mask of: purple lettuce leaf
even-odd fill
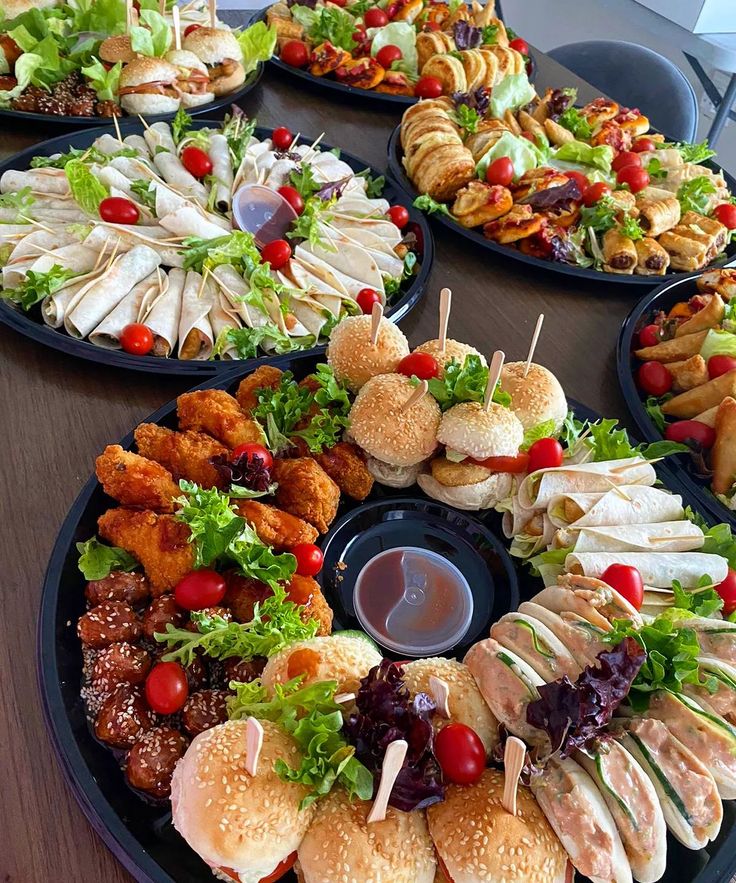
[[[326,183],[316,192],[316,196],[322,200],[326,201],[331,199],[334,197],[340,197],[347,183],[352,179],[353,175],[349,175],[335,182],[330,182]]]
[[[565,184],[536,191],[520,201],[529,205],[536,211],[556,211],[560,213],[569,212],[573,202],[581,200],[582,195],[579,187],[575,179],[568,179]]]
[[[484,116],[489,107],[491,94],[489,89],[482,86],[471,92],[456,92],[451,95],[456,108],[461,105],[465,105],[470,109],[476,110],[480,116]]]
[[[454,27],[453,36],[456,46],[458,50],[467,50],[476,48],[480,46],[482,42],[482,29],[473,26],[466,21],[462,20],[455,23]]]
[[[266,492],[271,484],[271,474],[261,457],[256,454],[245,453],[232,459],[226,454],[213,456],[209,461],[226,483],[225,490],[229,489],[234,484],[255,491]]]

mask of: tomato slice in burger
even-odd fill
[[[489,469],[494,472],[510,473],[517,474],[528,471],[529,457],[528,453],[521,453],[516,456],[506,456],[490,457],[482,460],[478,459],[468,458],[466,462]]]
[[[288,871],[292,868],[296,861],[297,857],[297,852],[295,851],[281,862],[270,875],[261,879],[258,883],[274,883],[280,879]]]

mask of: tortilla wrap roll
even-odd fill
[[[171,153],[176,154],[177,149],[173,137],[171,129],[168,123],[164,121],[158,121],[144,128],[143,137],[149,153],[155,157],[158,149],[160,148]]]
[[[629,619],[636,627],[640,627],[642,622],[637,610],[616,590],[601,580],[565,574],[560,576],[556,585],[546,587],[530,600],[556,613],[572,612],[584,618],[602,631],[610,631],[616,619]]]
[[[117,157],[110,161],[109,166],[119,170],[124,175],[132,181],[141,180],[150,180],[163,181],[157,173],[148,162],[136,157]]]
[[[117,169],[111,166],[102,166],[95,170],[96,176],[109,190],[113,187],[125,193],[127,198],[138,201],[139,197],[134,194],[131,187],[132,181]]]
[[[366,287],[372,288],[380,294],[385,305],[385,291],[382,276],[376,264],[362,248],[344,246],[338,250],[336,245],[334,252],[319,246],[312,246],[305,242],[297,246],[294,253],[303,260],[317,275],[323,275],[325,271],[339,280],[348,295],[355,299],[361,290]],[[332,284],[327,277],[328,284]]]
[[[212,174],[216,182],[214,186],[216,190],[215,205],[219,211],[225,213],[230,209],[232,200],[233,174],[232,166],[227,138],[218,132],[210,136],[209,143],[209,155],[213,168]]]
[[[256,305],[247,303],[245,299],[250,291],[250,287],[246,280],[230,265],[224,264],[217,267],[210,273],[246,327],[259,327],[266,324],[270,321],[269,316],[261,311]]]
[[[307,290],[313,287],[331,292],[336,292],[340,297],[354,301],[354,296],[348,293],[347,289],[334,272],[326,265],[318,265],[311,254],[300,251],[300,246],[296,247],[294,255],[288,265],[288,269],[299,286]]]
[[[111,155],[117,153],[125,148],[127,146],[116,137],[108,133],[106,133],[96,138],[93,144],[94,148],[107,155]]]
[[[574,682],[582,670],[565,646],[550,629],[539,620],[521,612],[512,612],[505,615],[491,627],[490,636],[525,661],[547,683],[562,678],[565,674]]]
[[[229,329],[242,328],[242,320],[218,285],[209,276],[204,285],[209,289],[208,295],[212,301],[212,306],[209,317],[211,323],[214,340],[219,341],[221,334],[225,334]],[[238,359],[237,346],[228,340],[220,351],[220,358],[224,360]]]
[[[552,498],[559,495],[578,492],[601,493],[609,491],[612,486],[633,485],[653,485],[656,480],[656,474],[651,463],[643,458],[635,457],[602,462],[571,465],[539,470],[529,475],[522,481],[518,492],[520,506],[527,508],[535,508],[548,505]]]
[[[690,684],[685,685],[684,692],[702,707],[713,714],[719,715],[733,725],[736,724],[736,667],[714,657],[700,656],[697,661],[703,675],[708,679],[715,682],[715,692],[711,692],[706,686],[698,686]]]
[[[704,545],[704,535],[700,528],[688,520],[648,524],[582,528],[578,530],[561,530],[557,532],[553,545],[557,548],[573,547],[574,553],[601,552],[679,552],[696,551]]]
[[[513,556],[525,559],[547,549],[553,542],[556,530],[545,511],[534,514],[532,518],[527,520],[526,525],[514,537],[509,551]]]
[[[595,494],[562,493],[553,497],[548,504],[548,513],[551,523],[559,528],[574,530],[591,527],[604,527],[677,521],[685,518],[681,497],[647,485],[625,486]]]
[[[88,336],[137,283],[149,276],[161,263],[160,255],[145,245],[138,245],[128,252],[117,257],[108,271],[92,283],[64,320],[64,326],[71,336],[83,338]]]
[[[720,556],[698,552],[663,553],[653,552],[623,552],[611,553],[603,552],[577,553],[573,552],[566,557],[564,566],[566,571],[574,573],[581,573],[585,576],[600,578],[607,568],[613,564],[622,564],[635,567],[640,571],[643,582],[647,585],[659,588],[671,588],[673,580],[677,579],[684,588],[696,588],[700,579],[706,574],[716,586],[728,576],[728,561]]]
[[[294,317],[305,333],[315,337],[315,343],[319,339],[322,329],[327,323],[326,311],[319,303],[310,298],[291,296],[289,303],[290,314]],[[290,336],[300,336],[297,328],[293,328],[289,330]]]
[[[167,357],[173,352],[177,341],[182,305],[182,297],[186,274],[182,269],[174,268],[168,271],[168,283],[160,295],[153,301],[145,316],[139,320],[148,326],[154,336],[154,344],[152,350],[153,355]]]
[[[157,252],[161,259],[161,263],[169,267],[182,267],[184,262],[184,251],[176,237],[160,226],[132,226],[108,224],[97,224],[85,239],[83,244],[88,247],[97,249],[105,254],[125,252],[138,245],[145,245]]]
[[[178,237],[196,236],[205,239],[221,238],[225,232],[222,227],[207,220],[191,203],[181,206],[158,220],[160,225],[174,235]]]
[[[155,271],[133,287],[128,293],[108,315],[89,335],[89,341],[98,346],[108,349],[121,349],[120,337],[124,328],[128,325],[137,321],[142,303],[151,290],[157,288],[158,283]]]
[[[83,290],[87,288],[96,274],[89,274],[85,276],[73,279],[42,300],[41,311],[44,322],[52,328],[60,328],[64,323],[65,316],[71,306],[76,303]]]
[[[611,648],[602,641],[608,631],[600,628],[583,617],[571,611],[565,611],[560,614],[533,602],[523,602],[519,607],[519,613],[525,614],[543,623],[560,641],[567,649],[581,669],[589,665],[598,665],[598,654]]]
[[[141,135],[133,134],[125,137],[123,141],[126,147],[131,147],[137,151],[144,159],[148,159],[151,155],[144,137]]]
[[[715,494],[728,494],[736,480],[736,399],[728,395],[720,404],[717,410],[715,424],[716,440],[711,452],[711,465],[713,470],[712,489]]]
[[[67,196],[71,194],[69,183],[63,169],[41,168],[24,171],[14,170],[7,170],[0,178],[0,193],[17,192],[27,187],[34,193],[45,195],[53,194]]]
[[[16,243],[5,265],[10,266],[24,258],[35,258],[43,254],[44,250],[54,250],[78,242],[77,238],[63,230],[56,230],[50,231],[31,228],[30,232]]]
[[[180,159],[175,153],[161,152],[154,156],[154,163],[166,183],[187,197],[204,206],[207,202],[207,191],[204,185],[187,171]]]
[[[404,263],[382,239],[369,231],[360,232],[358,228],[352,228],[349,232],[328,224],[321,224],[320,229],[325,239],[342,250],[343,246],[347,246],[351,249],[357,247],[363,249],[375,263],[381,273],[393,277],[401,277],[404,269]],[[373,236],[373,242],[369,241]]]
[[[190,270],[186,276],[182,296],[181,314],[178,332],[179,344],[178,355],[180,359],[191,360],[207,360],[211,354],[214,345],[212,327],[208,317],[212,304],[211,289],[204,287],[202,275]]]
[[[0,245],[9,244],[13,246],[18,243],[32,231],[36,228],[27,223],[14,223],[12,224],[0,224]]]

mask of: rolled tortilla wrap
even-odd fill
[[[552,498],[559,495],[577,492],[600,493],[608,491],[612,486],[631,485],[653,485],[656,480],[656,475],[653,465],[643,458],[635,457],[624,459],[564,466],[536,471],[527,476],[522,482],[519,489],[519,504],[527,509],[548,505]]]
[[[102,153],[109,155],[117,153],[127,147],[124,143],[114,136],[109,133],[106,133],[95,139],[92,146]]]
[[[213,167],[213,175],[216,181],[215,185],[216,191],[215,206],[222,212],[228,211],[231,205],[233,181],[233,172],[228,143],[226,137],[218,132],[210,136],[209,147],[209,154]]]
[[[184,262],[184,250],[177,239],[170,232],[159,226],[142,226],[138,227],[108,224],[97,224],[84,241],[84,245],[101,251],[105,254],[125,252],[138,245],[145,245],[158,253],[162,264],[169,267],[182,267]]]
[[[204,218],[200,212],[192,205],[184,205],[165,216],[160,218],[159,224],[173,234],[180,237],[196,236],[205,239],[217,238],[223,236],[225,231],[218,225]]]
[[[318,249],[302,243],[296,247],[294,253],[314,274],[323,278],[333,287],[342,288],[351,299],[356,299],[360,291],[367,286],[373,288],[381,295],[382,301],[385,305],[385,291],[381,277],[380,286],[359,280],[353,275],[349,275],[336,267],[335,264],[323,259],[324,255],[331,254],[323,249]]]
[[[173,188],[202,205],[207,205],[207,191],[204,185],[190,174],[186,169],[177,155],[165,152],[154,155],[154,162],[164,180]]]
[[[143,138],[151,155],[155,156],[159,147],[171,153],[176,154],[176,147],[169,124],[163,121],[159,121],[152,124],[144,129]]]
[[[208,295],[212,301],[212,306],[209,317],[211,323],[214,340],[218,341],[221,335],[230,329],[242,327],[242,321],[220,288],[212,279],[208,278],[205,284],[209,289]],[[220,359],[227,360],[238,358],[236,346],[228,341],[220,352]]]
[[[158,282],[156,273],[153,273],[134,286],[100,324],[89,335],[90,342],[98,346],[108,349],[120,349],[120,337],[124,328],[128,325],[137,321],[142,303],[151,290],[157,288]]]
[[[37,257],[45,252],[43,250],[53,250],[77,241],[74,236],[62,230],[49,231],[32,228],[28,235],[18,241],[13,250],[5,266],[10,266],[24,258]]]
[[[307,290],[334,292],[342,298],[354,301],[354,297],[350,295],[345,287],[335,274],[327,266],[321,267],[314,263],[310,263],[312,256],[305,253],[300,254],[298,246],[288,265],[288,268],[295,281],[300,288]]]
[[[160,255],[145,245],[138,245],[126,253],[116,258],[109,270],[91,285],[84,295],[65,318],[64,326],[70,335],[81,338],[88,336],[137,283],[149,276],[161,263]]]
[[[118,170],[132,181],[139,180],[161,180],[160,176],[154,170],[149,163],[138,158],[128,157],[118,157],[110,161],[109,165]]]
[[[623,564],[638,568],[644,584],[658,588],[671,588],[673,580],[677,579],[684,588],[696,588],[699,580],[706,574],[716,585],[725,580],[728,573],[728,560],[717,555],[694,552],[668,553],[644,552],[601,552],[579,553],[574,552],[565,557],[565,570],[587,576],[599,578],[611,564]]]
[[[681,497],[656,488],[644,485],[618,487],[601,494],[590,494],[564,493],[554,496],[548,503],[548,514],[551,522],[557,527],[577,530],[582,528],[634,524],[642,524],[681,520],[684,516]]]
[[[178,331],[181,317],[182,297],[186,275],[182,269],[174,268],[168,271],[168,284],[163,291],[150,307],[143,320],[154,336],[153,354],[158,356],[167,357],[173,352],[178,338]]]
[[[13,245],[19,242],[35,228],[26,223],[11,223],[6,224],[0,224],[0,245],[8,244]]]
[[[211,289],[205,288],[202,277],[199,273],[189,271],[186,276],[182,296],[182,307],[178,332],[179,344],[178,355],[180,359],[191,360],[207,360],[211,354],[214,342],[211,324],[208,317],[212,304]]]
[[[63,169],[41,168],[24,171],[14,170],[7,170],[0,178],[0,193],[17,192],[26,187],[30,188],[32,192],[46,195],[51,194],[69,196],[71,191]]]
[[[125,137],[123,140],[127,147],[131,147],[139,152],[142,158],[146,160],[150,157],[150,152],[144,137],[136,134],[132,134]]]
[[[575,553],[600,552],[677,552],[696,551],[704,545],[704,535],[700,528],[688,520],[649,524],[583,528],[578,531],[568,529],[558,531],[553,544],[558,548],[573,547]]]
[[[107,186],[108,190],[115,188],[125,193],[129,198],[138,199],[133,193],[131,187],[132,181],[117,169],[109,165],[100,167],[96,175],[101,182]]]
[[[211,274],[233,307],[247,327],[259,327],[269,322],[271,318],[255,305],[247,303],[247,297],[250,291],[249,283],[230,265],[224,264],[215,268]]]
[[[80,243],[74,243],[57,249],[51,254],[43,254],[35,260],[31,267],[34,272],[47,272],[55,265],[83,274],[91,272],[98,268],[102,263],[100,253]]]
[[[349,293],[355,297],[362,288],[369,287],[384,295],[383,277],[375,261],[363,247],[341,242],[338,248],[338,243],[333,243],[333,251],[318,245],[301,245],[312,254],[314,259],[318,258],[350,282],[343,282]],[[355,285],[359,286],[356,292]]]
[[[90,276],[70,280],[69,284],[58,289],[42,301],[41,312],[45,323],[53,328],[59,328],[63,325],[66,314],[71,306],[77,301],[81,293],[90,283]]]

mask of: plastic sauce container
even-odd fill
[[[365,564],[356,580],[353,599],[357,616],[363,628],[380,644],[397,653],[415,657],[437,654],[448,650],[458,643],[469,627],[473,611],[473,598],[468,582],[458,568],[437,553],[421,548],[406,546],[381,552]]]
[[[298,216],[290,204],[277,192],[265,186],[257,184],[247,184],[240,188],[233,197],[233,217],[236,225],[239,229],[253,234],[257,246],[261,248],[270,242],[279,239],[283,239]]]

